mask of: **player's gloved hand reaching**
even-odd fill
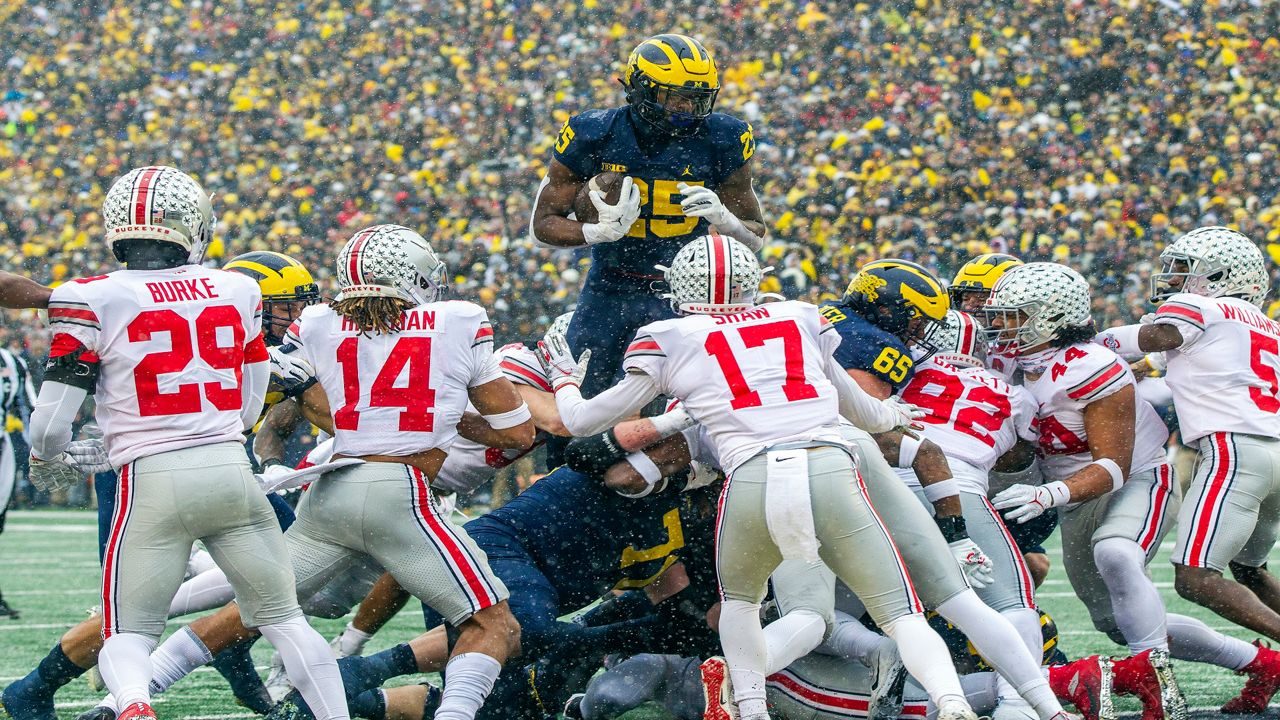
[[[924,426],[919,420],[928,414],[928,410],[903,401],[896,397],[892,396],[881,401],[883,405],[896,415],[898,422],[892,429],[901,431],[912,437],[917,437],[913,431],[923,430]]]
[[[994,582],[993,563],[972,539],[966,537],[949,543],[952,554],[960,566],[973,589],[983,589]]]
[[[29,460],[29,470],[28,479],[36,489],[48,493],[69,488],[84,480],[86,473],[74,467],[67,462],[68,458],[65,452],[50,460],[41,460],[32,455]]]
[[[583,224],[582,229],[585,241],[590,245],[617,241],[624,237],[640,214],[641,197],[639,188],[635,186],[632,178],[628,176],[622,180],[619,199],[616,205],[608,204],[602,192],[594,189],[589,191],[589,197],[597,212],[597,222]]]
[[[101,439],[97,438],[70,442],[64,452],[67,463],[83,473],[92,474],[111,471],[113,468],[109,461],[105,447]]]
[[[1012,509],[1003,516],[1009,520],[1024,523],[1039,516],[1050,508],[1064,506],[1070,502],[1070,490],[1061,480],[1038,486],[1023,484],[1015,484],[996,495],[992,500],[994,507],[999,510]]]
[[[294,346],[285,344],[279,347],[268,348],[272,384],[280,387],[286,397],[295,397],[299,395],[316,382],[315,371],[311,364],[298,354]]]
[[[715,192],[704,186],[679,183],[676,188],[684,195],[681,205],[682,212],[688,217],[698,217],[707,219],[711,224],[721,228],[731,223],[734,217]]]
[[[558,391],[563,387],[571,384],[577,387],[581,386],[591,354],[590,350],[584,350],[580,357],[575,361],[564,333],[550,332],[538,344],[537,356],[551,382],[554,391]]]

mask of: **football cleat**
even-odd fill
[[[1049,680],[1051,688],[1060,701],[1072,704],[1082,715],[1085,720],[1114,720],[1115,712],[1112,695],[1114,678],[1111,659],[1097,655],[1083,658],[1070,663],[1049,668]]]
[[[956,698],[950,698],[943,701],[938,708],[936,718],[938,720],[978,720],[977,716],[966,701]]]
[[[35,686],[39,681],[35,672],[6,687],[0,697],[0,704],[13,720],[57,720],[52,691],[47,691]]]
[[[266,714],[266,720],[315,720],[315,716],[303,700],[300,693],[295,689],[287,695]]]
[[[156,716],[150,705],[143,702],[134,702],[125,707],[117,716],[116,720],[155,720]]]
[[[1167,651],[1149,650],[1114,662],[1114,688],[1118,695],[1136,695],[1143,704],[1142,720],[1186,720],[1187,714],[1186,702],[1172,677]]]
[[[99,705],[77,716],[75,720],[117,720],[117,714],[114,708],[102,705]]]
[[[738,709],[734,700],[727,664],[723,657],[716,656],[707,659],[699,666],[704,696],[704,720],[739,720]]]
[[[871,656],[870,670],[872,674],[867,715],[868,720],[892,720],[898,717],[903,707],[903,695],[907,673],[893,639],[883,638]]]
[[[14,608],[7,603],[7,601],[0,597],[0,617],[7,617],[12,620],[16,620],[20,618],[20,611]]]
[[[1256,639],[1253,644],[1258,647],[1258,654],[1252,661],[1238,672],[1249,677],[1238,696],[1230,700],[1221,707],[1220,712],[1227,714],[1260,714],[1265,712],[1272,697],[1280,687],[1280,654]]]

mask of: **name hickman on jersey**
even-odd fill
[[[418,330],[434,330],[436,326],[435,311],[426,311],[414,309],[401,313],[400,324],[401,331]],[[345,332],[360,332],[360,327],[344,316],[341,318],[340,331]]]

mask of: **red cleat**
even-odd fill
[[[724,657],[710,657],[701,664],[700,669],[705,701],[704,720],[738,720],[739,716],[737,707],[733,699],[732,687]]]
[[[1135,695],[1141,700],[1143,707],[1142,720],[1186,720],[1188,714],[1187,703],[1174,678],[1168,652],[1164,650],[1149,650],[1134,656],[1115,661],[1113,665],[1115,692],[1121,695]]]
[[[135,702],[122,709],[116,720],[155,720],[156,716],[149,704],[141,702]]]
[[[1112,698],[1113,680],[1112,660],[1099,656],[1091,656],[1063,665],[1049,667],[1049,682],[1051,688],[1060,701],[1072,704],[1083,716],[1085,720],[1114,720],[1115,714]]]
[[[1258,653],[1252,661],[1238,672],[1249,676],[1239,695],[1225,703],[1219,710],[1225,714],[1260,714],[1265,712],[1272,697],[1280,687],[1280,653],[1256,640],[1253,644],[1258,647]]]

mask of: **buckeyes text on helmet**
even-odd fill
[[[102,208],[106,242],[118,259],[124,262],[124,256],[118,244],[136,240],[172,244],[186,252],[188,263],[200,263],[212,238],[215,221],[209,196],[195,180],[178,169],[167,166],[149,166],[135,169],[116,180],[106,194]]]
[[[425,238],[407,227],[387,224],[366,228],[354,234],[338,254],[336,271],[340,291],[336,300],[364,297],[395,297],[416,305],[439,300],[447,287],[447,269]]]
[[[670,267],[657,266],[662,270],[669,290],[661,296],[669,299],[676,312],[694,314],[726,314],[738,312],[754,306],[764,272],[755,255],[747,246],[730,237],[713,233],[695,238],[678,251]]]

